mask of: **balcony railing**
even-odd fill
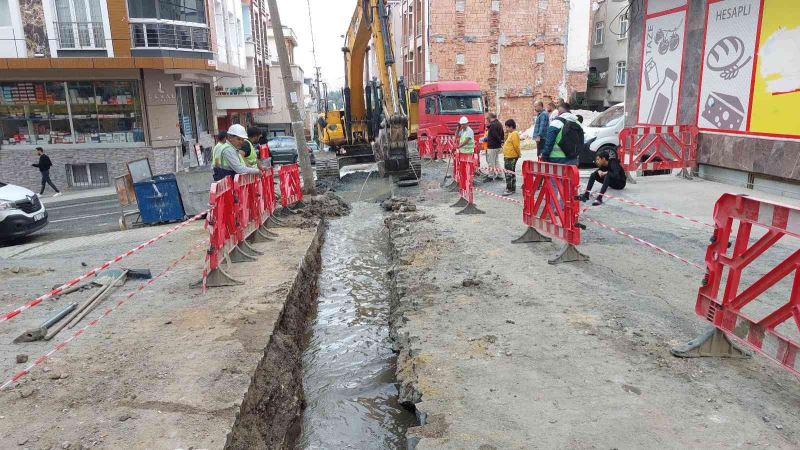
[[[131,23],[132,49],[169,49],[195,51],[210,51],[210,35],[208,27],[160,22],[145,22],[143,23]]]
[[[54,22],[58,40],[59,49],[105,49],[106,46],[103,22]]]

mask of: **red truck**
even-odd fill
[[[484,108],[484,103],[479,84],[473,81],[440,81],[426,84],[419,88],[418,111],[418,126],[417,137],[426,136],[430,139],[434,139],[440,135],[455,135],[460,117],[465,116],[469,119],[469,125],[475,133],[476,141],[483,135],[485,129]]]

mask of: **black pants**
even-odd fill
[[[511,192],[515,192],[516,186],[516,175],[512,173],[507,172],[505,173],[506,185],[506,189]],[[506,171],[515,172],[517,162],[519,158],[505,158],[504,163],[504,167]]]
[[[600,195],[604,194],[609,187],[619,190],[624,189],[626,185],[626,180],[623,178],[617,178],[613,177],[610,173],[606,173],[606,175],[602,179],[602,187],[600,191]],[[588,182],[586,190],[590,192],[593,186],[596,181],[600,180],[599,173],[598,175],[599,169],[591,174]]]
[[[49,170],[41,171],[41,190],[40,195],[44,194],[45,188],[48,183],[56,193],[60,192],[58,188],[55,185],[50,178],[49,174]]]

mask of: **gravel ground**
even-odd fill
[[[514,245],[509,242],[524,232],[520,206],[476,194],[476,203],[487,215],[454,216],[456,209],[447,207],[458,198],[437,188],[444,164],[427,163],[416,214],[398,214],[389,223],[395,249],[396,292],[393,325],[399,351],[397,374],[403,400],[415,404],[426,425],[409,430],[409,440],[419,442],[418,449],[508,448],[797,448],[800,443],[800,384],[796,378],[765,359],[678,359],[670,355],[670,348],[698,336],[708,325],[693,312],[703,272],[653,251],[633,241],[589,224],[580,250],[591,257],[591,261],[553,266],[546,263],[559,249],[555,243]],[[589,216],[651,241],[702,265],[711,229],[607,200],[607,205],[589,210]],[[644,179],[624,191],[623,196],[711,222],[713,203],[721,193],[740,189],[712,182],[679,180],[669,176]],[[786,240],[759,260],[756,271],[764,271],[798,247],[797,240]],[[764,302],[773,308],[785,302],[789,286],[786,282],[765,294]],[[503,183],[491,183],[480,187],[499,193]]]

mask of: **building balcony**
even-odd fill
[[[58,47],[61,50],[102,50],[106,48],[106,44],[104,26],[102,22],[54,22],[54,26],[56,31]]]
[[[132,19],[130,25],[131,29],[132,49],[153,50],[168,50],[210,52],[210,33],[208,27],[204,24],[193,24],[153,19]]]

